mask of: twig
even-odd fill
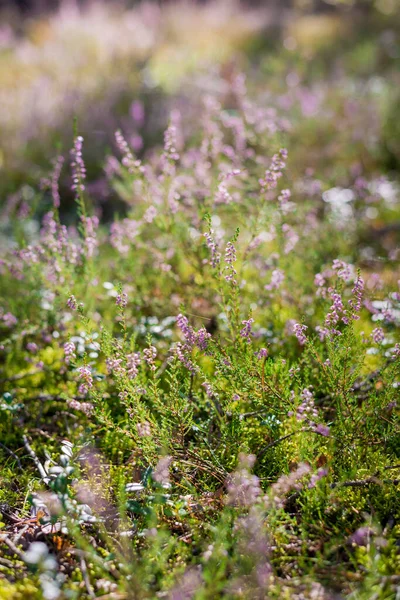
[[[332,435],[325,435],[317,431],[311,427],[304,427],[296,431],[292,432],[281,437],[271,442],[266,446],[257,454],[257,459],[261,458],[268,449],[293,436],[299,433],[304,432],[311,432],[326,438],[335,439]]]
[[[22,464],[18,456],[10,449],[2,443],[0,441],[0,447],[2,448],[12,456],[16,461],[18,465],[18,467],[22,469]]]
[[[14,539],[14,543],[16,544],[23,536],[29,528],[30,525],[29,524],[22,528],[22,529]]]
[[[14,568],[14,566],[13,562],[7,559],[0,557],[0,565],[10,568]]]
[[[375,477],[370,477],[363,480],[358,480],[339,482],[334,483],[330,484],[330,488],[333,489],[339,487],[364,487],[368,485],[381,485],[385,484],[400,485],[400,479],[389,480],[389,479],[380,480]]]
[[[12,552],[22,560],[24,560],[24,555],[7,536],[4,537],[0,539],[9,547]]]
[[[37,468],[42,479],[46,485],[49,481],[49,478],[44,468],[33,449],[32,448],[29,443],[26,435],[24,433],[23,438],[24,445],[27,451],[33,460]]]
[[[261,450],[258,454],[258,458],[261,458],[268,449],[291,437],[299,433],[301,432],[299,431],[305,431],[302,429],[297,431],[296,431],[285,435],[271,442]]]
[[[96,597],[95,596],[93,589],[91,585],[89,577],[85,560],[83,556],[81,554],[80,561],[81,571],[88,595],[92,598]]]
[[[384,467],[384,470],[399,469],[400,469],[400,464],[396,464],[398,465],[391,465]]]

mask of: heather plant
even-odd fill
[[[393,222],[400,214],[395,180],[353,173],[346,182],[324,181],[305,164],[302,174],[288,117],[268,108],[241,73],[234,71],[228,81],[215,75],[215,90],[194,101],[196,120],[177,104],[170,113],[162,144],[140,157],[122,127],[115,132],[115,151],[105,158],[104,171],[122,209],[111,223],[102,222],[96,198],[92,198],[85,161],[86,141],[77,124],[70,154],[56,158],[39,191],[47,210],[37,228],[32,207],[20,211],[12,224],[11,243],[1,262],[2,305],[0,311],[2,373],[0,505],[2,520],[0,567],[0,597],[27,598],[310,598],[397,598],[399,586],[398,511],[399,462],[400,292],[397,243],[363,238],[369,215]],[[73,223],[63,220],[60,169],[69,168],[76,211]]]

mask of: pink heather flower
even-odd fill
[[[279,152],[272,157],[270,168],[266,170],[264,178],[259,180],[260,185],[263,191],[276,188],[278,181],[282,175],[282,172],[286,165],[287,156],[288,154],[286,149],[282,148]]]
[[[256,354],[257,358],[260,359],[266,358],[268,356],[268,352],[267,348],[261,348]]]
[[[145,113],[143,104],[140,100],[136,100],[134,101],[133,101],[130,107],[130,114],[134,122],[139,126],[143,125],[145,118]]]
[[[158,213],[157,209],[152,205],[145,211],[145,212],[143,216],[143,220],[149,224],[153,222]]]
[[[86,253],[87,257],[90,258],[94,255],[94,252],[98,245],[96,230],[99,224],[99,220],[97,216],[86,217],[82,214],[81,219],[84,228],[85,238],[84,243],[85,241]]]
[[[125,292],[121,292],[123,293],[117,295],[115,301],[116,305],[122,308],[124,308],[127,306],[128,302],[128,297],[126,293]]]
[[[324,468],[320,468],[316,473],[311,476],[308,488],[311,489],[315,487],[317,482],[321,480],[322,478],[326,477],[328,473],[328,469]]]
[[[26,347],[28,351],[33,353],[37,353],[39,348],[38,348],[37,344],[33,342],[28,342],[30,343],[27,343]]]
[[[143,350],[144,359],[145,361],[149,366],[152,371],[156,371],[156,367],[154,363],[154,359],[156,358],[157,352],[156,348],[154,346],[150,346],[150,347]]]
[[[85,189],[84,183],[86,178],[86,170],[82,155],[83,141],[83,136],[77,136],[74,140],[74,144],[71,153],[72,180],[73,180],[72,190],[76,192],[79,196]]]
[[[176,161],[180,159],[179,154],[177,149],[178,143],[178,128],[180,120],[180,114],[178,111],[174,111],[171,115],[170,123],[168,127],[164,133],[164,155],[167,160],[172,161]]]
[[[236,251],[234,246],[232,242],[228,242],[225,251],[225,261],[226,265],[225,269],[229,272],[225,276],[225,280],[232,283],[234,286],[237,283],[235,277],[237,273],[233,266],[233,263],[236,262]]]
[[[70,309],[75,311],[77,308],[77,303],[76,298],[72,295],[68,298],[67,303],[67,305]]]
[[[373,531],[370,527],[367,526],[358,528],[355,533],[351,535],[349,539],[352,544],[359,546],[366,546],[371,538]]]
[[[214,239],[213,238],[214,231],[212,229],[208,232],[204,233],[204,238],[205,236],[207,245],[211,252],[211,265],[213,268],[217,267],[220,263],[221,258],[221,254],[218,251],[218,247]]]
[[[240,454],[239,457],[239,465],[235,471],[230,477],[227,484],[227,496],[226,501],[228,505],[247,507],[253,506],[257,501],[261,491],[258,477],[249,472],[255,461],[255,456]]]
[[[225,254],[225,263],[228,265],[232,265],[236,260],[236,251],[234,246],[232,242],[228,242],[226,247]]]
[[[393,351],[393,355],[397,357],[400,357],[400,344],[398,343],[396,343],[394,348]]]
[[[89,367],[85,366],[80,366],[77,370],[79,378],[83,381],[79,387],[79,393],[85,394],[87,393],[89,389],[93,387],[93,380],[91,371]]]
[[[2,317],[2,319],[5,325],[10,328],[16,325],[18,321],[18,319],[10,312],[6,312]]]
[[[215,204],[230,204],[233,200],[231,195],[228,191],[226,185],[227,184],[223,181],[219,183],[217,191],[215,197]]]
[[[285,278],[284,272],[280,269],[276,269],[272,271],[270,283],[263,288],[269,291],[275,290],[280,288]]]
[[[109,373],[112,374],[119,375],[123,373],[122,360],[121,358],[109,358],[107,359],[106,360],[106,365]]]
[[[203,382],[201,385],[205,388],[206,393],[209,398],[213,398],[214,397],[214,393],[211,384],[207,382]]]
[[[51,190],[53,201],[54,207],[57,209],[60,205],[59,180],[62,168],[64,162],[64,158],[62,156],[58,156],[53,163],[54,166],[51,178]]]
[[[123,219],[122,221],[114,222],[110,228],[110,243],[120,254],[127,254],[129,251],[133,242],[139,233],[140,222],[132,219]]]
[[[362,299],[364,288],[364,281],[359,275],[356,281],[352,290],[353,299],[349,300],[349,304],[353,311],[351,318],[354,320],[359,319],[359,316],[355,314],[361,311]]]
[[[318,334],[320,341],[324,341],[327,336],[329,335],[330,331],[328,328],[319,326],[316,326],[315,329]]]
[[[318,273],[315,275],[314,282],[315,286],[319,287],[323,287],[325,285],[326,281],[324,276],[322,273]]]
[[[75,351],[76,349],[75,345],[73,342],[69,341],[64,344],[64,355],[66,364],[68,364],[72,361],[76,359]]]
[[[297,244],[300,238],[293,228],[288,225],[285,222],[282,226],[282,230],[284,234],[285,239],[284,252],[285,254],[289,254],[293,250]]]
[[[331,298],[333,302],[325,319],[325,323],[326,327],[330,329],[330,333],[340,335],[339,331],[335,329],[335,327],[341,319],[343,323],[348,324],[349,320],[346,309],[343,304],[342,299],[340,294],[336,292],[331,292]]]
[[[287,214],[295,209],[295,204],[292,202],[290,202],[291,195],[291,191],[288,189],[283,189],[280,193],[278,197],[279,207],[281,211],[283,214]]]
[[[251,341],[251,336],[250,338],[252,331],[251,332],[252,326],[253,322],[254,324],[254,320],[255,319],[251,318],[247,320],[243,320],[242,323],[243,327],[240,332],[240,336],[245,339],[249,344]]]
[[[137,423],[136,426],[137,432],[139,437],[149,437],[151,434],[151,428],[149,422],[145,421],[143,422]]]
[[[140,364],[141,360],[141,357],[139,352],[135,352],[137,353],[132,353],[128,355],[127,356],[127,372],[128,376],[130,379],[134,379],[137,377],[138,373],[138,368]]]
[[[301,345],[303,345],[306,343],[307,339],[305,332],[308,328],[308,327],[302,324],[296,322],[296,323],[293,324],[293,332],[296,337]]]
[[[88,416],[91,416],[93,412],[94,408],[93,404],[89,402],[81,402],[75,399],[71,399],[67,401],[69,407],[74,410],[78,410],[78,411],[82,412]]]
[[[315,432],[325,437],[329,437],[330,431],[329,427],[325,425],[321,424],[319,424],[314,427]]]
[[[306,463],[301,463],[296,470],[287,475],[282,475],[275,484],[272,485],[270,489],[270,498],[265,497],[265,501],[268,507],[274,506],[278,508],[283,508],[285,503],[285,496],[292,490],[299,490],[302,488],[301,479],[310,473],[311,467]]]
[[[144,169],[141,163],[142,162],[134,157],[130,149],[128,144],[123,136],[121,131],[117,130],[115,133],[115,138],[117,146],[123,157],[122,160],[122,165],[128,169],[129,173],[133,174],[140,173],[144,172]]]
[[[347,283],[353,279],[354,279],[354,266],[343,261],[338,259],[335,259],[332,264],[332,268],[337,271],[338,277]]]
[[[196,341],[196,336],[195,332],[193,328],[189,323],[188,319],[183,314],[179,314],[176,321],[179,328],[185,337],[186,343],[193,347]]]
[[[172,461],[172,457],[168,456],[160,458],[152,474],[153,480],[165,487],[170,487],[170,480],[169,469]]]
[[[177,318],[177,324],[179,328],[183,334],[185,338],[185,343],[182,349],[188,352],[192,350],[195,345],[201,350],[204,351],[207,349],[208,341],[211,337],[211,334],[208,333],[204,327],[200,328],[197,333],[189,323],[188,319],[183,314],[179,314]]]
[[[301,394],[302,402],[298,407],[295,416],[298,421],[305,421],[311,426],[315,425],[310,417],[317,418],[318,414],[314,404],[314,398],[312,392],[308,388],[304,388]],[[291,396],[294,400],[294,395],[293,390]],[[292,411],[290,411],[289,416],[293,415]]]
[[[179,342],[172,348],[172,352],[181,363],[185,367],[193,374],[194,374],[199,370],[197,366],[193,363],[190,357],[192,351],[192,347],[187,344],[183,344]]]
[[[373,340],[376,344],[379,344],[383,342],[385,336],[384,333],[383,329],[380,327],[376,327],[378,328],[374,328],[371,335]]]

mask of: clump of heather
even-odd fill
[[[18,494],[5,485],[4,500],[16,503],[16,510],[5,509],[2,566],[36,570],[36,582],[45,597],[192,598],[327,598],[362,593],[370,585],[389,598],[398,582],[397,502],[399,448],[399,292],[391,247],[382,259],[386,269],[376,273],[352,223],[339,217],[356,197],[338,188],[324,190],[307,169],[300,176],[291,162],[291,147],[281,145],[290,125],[247,93],[244,79],[237,75],[216,88],[215,96],[204,97],[194,125],[181,110],[173,110],[161,145],[140,157],[121,127],[115,137],[118,154],[107,160],[108,184],[125,204],[125,213],[110,223],[101,223],[96,202],[91,202],[82,136],[76,135],[71,146],[72,189],[77,205],[75,224],[63,223],[63,197],[57,183],[62,163],[58,158],[47,183],[54,199],[36,234],[18,234],[0,266],[6,286],[0,316],[3,397],[0,452],[12,466],[5,476],[19,468]],[[359,195],[358,202],[368,209],[372,197]],[[143,116],[136,106],[134,121],[141,122]]]

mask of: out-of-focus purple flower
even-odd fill
[[[284,251],[285,254],[289,254],[293,250],[297,244],[300,238],[296,231],[290,226],[285,223],[282,226],[282,232],[283,230],[285,240]]]
[[[311,476],[308,488],[311,489],[315,487],[317,482],[321,480],[322,478],[327,476],[328,472],[328,469],[324,468],[319,468],[318,471]]]
[[[288,492],[292,490],[300,490],[302,487],[301,479],[311,472],[311,467],[306,463],[301,463],[296,470],[287,475],[282,475],[275,484],[271,486],[269,494],[264,499],[264,500],[268,508],[274,506],[278,508],[283,508],[285,501],[285,497]]]
[[[328,328],[319,326],[316,326],[315,329],[318,334],[320,341],[324,341],[327,336],[329,335],[330,331]]]
[[[99,224],[99,220],[97,216],[87,217],[82,214],[81,219],[83,225],[85,236],[85,241],[86,256],[90,259],[94,254],[96,247],[97,249],[98,243],[96,230]]]
[[[381,344],[383,341],[385,337],[385,335],[383,329],[380,327],[376,327],[378,328],[374,328],[371,335],[374,342],[374,343],[379,344]]]
[[[39,348],[38,348],[37,344],[33,342],[28,342],[26,346],[27,350],[32,353],[37,353]]]
[[[328,426],[321,424],[319,424],[315,426],[315,432],[325,437],[329,437],[330,433],[330,430]]]
[[[138,126],[142,126],[144,122],[145,116],[144,106],[142,102],[140,100],[137,100],[133,101],[130,107],[130,114],[133,120]]]
[[[149,437],[151,434],[151,430],[150,423],[146,421],[136,423],[136,427],[137,431],[139,437]]]
[[[359,546],[366,546],[369,542],[373,533],[374,533],[372,529],[367,526],[365,526],[358,529],[351,535],[349,539],[352,544]]]
[[[152,474],[153,480],[165,487],[170,487],[170,475],[169,471],[172,461],[172,457],[168,456],[160,458]]]
[[[148,223],[152,223],[158,213],[157,209],[153,206],[150,206],[145,212],[143,216],[143,220]]]
[[[275,290],[280,288],[285,278],[284,272],[280,269],[276,269],[272,271],[270,283],[264,286],[264,290],[265,289],[269,291]]]
[[[68,405],[71,409],[80,411],[89,416],[93,413],[94,407],[92,403],[79,401],[75,399],[71,399],[67,401]]]
[[[336,258],[333,262],[332,267],[333,270],[337,271],[338,277],[347,283],[354,279],[354,266]]]
[[[266,348],[261,348],[256,354],[257,358],[260,359],[266,358],[268,355],[268,349]]]
[[[227,484],[227,504],[238,506],[248,507],[254,505],[258,498],[261,492],[259,482],[259,478],[249,472],[255,461],[255,456],[240,454],[238,467],[230,477]]]
[[[77,308],[77,302],[75,297],[73,296],[75,295],[71,295],[68,299],[67,301],[67,305],[70,309],[75,311]]]
[[[277,185],[278,181],[282,175],[282,172],[285,167],[288,154],[287,150],[283,147],[279,152],[272,157],[270,168],[266,170],[264,178],[259,180],[260,185],[263,191],[270,189],[274,189]]]
[[[180,578],[176,585],[172,588],[168,595],[168,600],[192,600],[201,586],[203,580],[200,568],[188,568]]]
[[[18,319],[10,312],[6,312],[2,317],[2,319],[5,325],[10,328],[16,325],[18,321]]]
[[[117,146],[123,157],[122,160],[122,165],[128,169],[129,173],[134,174],[143,173],[144,169],[142,165],[140,160],[135,158],[132,153],[121,131],[117,130],[115,133],[115,138]]]
[[[53,200],[54,209],[58,209],[60,205],[59,180],[64,160],[63,156],[59,156],[53,160],[53,169],[50,180],[45,180],[46,187],[50,187],[51,192]]]

